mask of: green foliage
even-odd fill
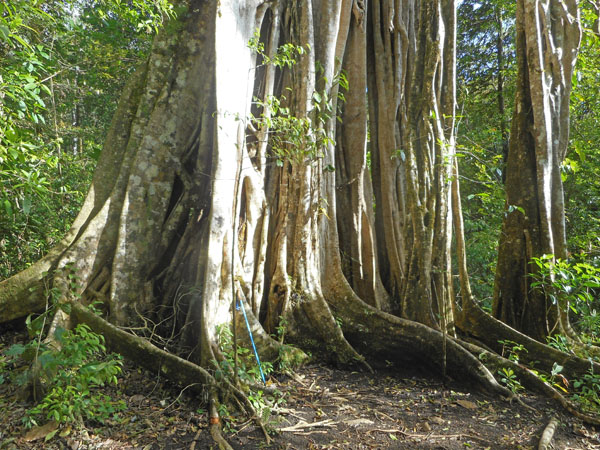
[[[547,337],[547,345],[551,347],[566,353],[572,353],[572,346],[570,342],[566,336],[559,334],[555,334]]]
[[[59,309],[69,314],[70,310],[69,305],[61,302],[62,294],[57,288],[47,288],[45,294],[48,299],[48,306],[42,314],[27,316],[26,323],[30,341],[25,344],[13,344],[0,358],[0,382],[4,381],[4,369],[9,364],[16,366],[19,361],[26,363],[27,368],[19,372],[14,370],[11,379],[17,384],[25,388],[32,387],[34,391],[33,399],[41,401],[28,410],[23,418],[23,423],[28,427],[38,425],[42,419],[54,420],[58,423],[72,423],[79,424],[84,420],[92,420],[102,423],[126,407],[124,401],[114,401],[99,389],[107,384],[118,384],[117,375],[121,372],[122,356],[115,354],[107,354],[103,335],[96,334],[86,324],[79,324],[72,330],[57,328],[54,332],[53,339],[50,344],[44,338],[52,318]],[[70,264],[61,270],[61,276],[67,280],[67,288],[73,296],[78,288],[78,278]]]
[[[528,351],[523,345],[510,340],[500,340],[499,343],[502,344],[502,356],[513,362],[518,364],[520,359],[520,353]],[[508,367],[501,367],[497,372],[500,377],[500,381],[508,387],[515,394],[524,389],[517,377],[512,368]]]
[[[6,381],[5,372],[6,372],[7,360],[6,356],[4,354],[0,354],[0,385],[4,383]]]
[[[43,419],[55,420],[59,423],[78,423],[86,419],[102,423],[117,412],[126,408],[123,401],[114,401],[98,389],[107,384],[117,384],[117,375],[121,372],[122,358],[115,354],[107,354],[103,337],[91,331],[87,325],[80,324],[73,330],[57,329],[55,333],[57,347],[50,346],[42,341],[43,328],[40,324],[40,316],[33,320],[28,320],[28,332],[35,337],[25,345],[17,344],[10,347],[2,357],[0,369],[10,363],[14,364],[19,360],[28,362],[29,368],[12,376],[14,382],[22,386],[33,384],[46,392],[40,402],[26,412],[22,422],[28,427],[36,425]]]
[[[154,31],[164,19],[173,15],[173,8],[167,0],[135,0],[128,2],[119,0],[5,0],[0,3],[0,145],[0,273],[0,279],[6,278],[37,260],[64,235],[79,209],[90,182],[92,173],[124,83],[138,60],[148,52]]]
[[[457,145],[465,231],[467,262],[474,296],[479,299],[483,308],[489,311],[491,307],[496,266],[498,239],[503,217],[505,200],[503,183],[505,155],[507,149],[509,124],[512,111],[516,70],[514,40],[514,2],[503,0],[488,2],[465,0],[458,5],[457,66],[458,101],[461,109],[458,122]],[[503,51],[500,57],[499,48]]]
[[[270,423],[271,413],[273,408],[285,402],[283,395],[277,390],[273,396],[265,396],[261,389],[254,389],[254,385],[262,383],[259,367],[252,351],[245,347],[238,344],[234,350],[233,334],[229,327],[223,325],[218,328],[219,347],[224,358],[220,362],[212,361],[216,368],[215,375],[217,381],[224,379],[236,382],[234,375],[235,363],[235,353],[237,349],[237,381],[241,382],[248,393],[248,399],[265,424]],[[225,426],[225,431],[233,431],[234,418],[231,414],[226,403],[220,403],[219,408],[219,414],[221,418],[226,419]],[[266,361],[260,361],[265,378],[273,372],[273,363]]]
[[[295,346],[283,343],[289,324],[284,316],[279,316],[279,323],[276,328],[277,338],[280,344],[279,348],[279,352],[277,360],[277,369],[283,373],[289,373],[303,364],[307,360],[308,356]]]
[[[287,319],[283,316],[279,316],[279,322],[276,328],[277,338],[280,343],[283,343],[288,329],[289,323]]]
[[[580,4],[584,32],[576,67],[570,101],[570,110],[571,114],[569,151],[562,167],[562,176],[564,183],[567,214],[567,235],[569,247],[573,253],[583,251],[590,253],[597,250],[599,245],[600,225],[599,207],[600,203],[600,149],[597,144],[600,139],[600,93],[597,88],[600,81],[598,69],[600,65],[600,38],[592,32],[591,28],[596,16],[591,3],[584,2]]]
[[[102,393],[99,388],[107,384],[117,384],[117,375],[121,372],[122,358],[115,354],[107,355],[103,336],[93,333],[87,325],[80,324],[73,330],[58,330],[57,337],[61,348],[57,349],[48,348],[40,353],[38,359],[41,369],[42,379],[49,387],[48,392],[39,404],[29,410],[23,420],[26,426],[37,425],[41,417],[61,423],[78,423],[86,419],[103,423],[118,412],[127,408],[123,400],[114,401],[107,395]]]
[[[235,352],[233,340],[233,334],[230,328],[223,325],[218,328],[219,347],[224,358],[221,362],[213,361],[217,368],[215,372],[215,378],[218,380],[225,378],[233,380],[236,376],[243,383],[250,384],[261,383],[262,381],[259,368],[253,353],[250,349],[237,344],[237,374],[234,374],[235,360]],[[273,366],[271,362],[266,361],[261,363],[263,372],[266,378],[273,370]]]
[[[573,388],[577,391],[572,395],[572,399],[580,404],[586,410],[597,413],[600,411],[600,375],[594,373],[592,368],[590,368],[589,372],[579,379],[573,380]]]
[[[136,29],[148,33],[156,33],[161,25],[168,19],[175,17],[175,9],[169,0],[131,0],[127,1],[119,0],[97,0],[93,2],[85,1],[80,0],[80,4],[93,8],[102,20],[109,20],[114,17],[119,17],[122,21],[135,25]]]
[[[545,255],[532,259],[538,270],[530,275],[533,280],[532,287],[541,290],[554,304],[558,304],[564,311],[569,311],[574,324],[579,330],[594,340],[600,339],[600,318],[598,314],[600,307],[599,299],[600,289],[600,269],[597,265],[598,260],[586,261],[585,255],[579,255],[579,263],[575,259],[567,260],[554,260],[553,255]],[[555,341],[555,345],[563,345],[559,342]],[[560,339],[556,336],[551,339]]]
[[[502,351],[502,355],[511,361],[518,363],[520,358],[520,353],[525,352],[526,354],[527,350],[523,345],[510,340],[500,340],[499,343],[503,345]]]
[[[251,116],[251,121],[256,128],[269,129],[269,135],[272,152],[277,166],[282,167],[285,160],[291,164],[304,164],[309,163],[323,156],[322,149],[328,145],[333,144],[333,140],[327,135],[322,127],[317,126],[311,117],[297,117],[292,114],[290,108],[282,106],[281,102],[286,100],[285,97],[279,98],[272,96],[265,102],[255,99],[256,104],[263,112],[258,116]],[[314,92],[313,101],[318,104],[317,98],[323,101],[321,96]],[[320,121],[324,120],[323,116],[318,116]]]
[[[550,375],[531,368],[529,370],[544,382],[549,384],[565,393],[568,393],[569,382],[561,373],[564,367],[558,364],[559,363],[554,362]]]
[[[515,394],[525,389],[524,388],[511,368],[504,367],[498,370],[498,374],[500,375],[500,381],[504,384]]]
[[[322,157],[325,149],[335,145],[334,138],[327,134],[325,124],[334,117],[338,118],[336,107],[338,103],[326,89],[313,92],[311,97],[312,111],[305,117],[295,116],[289,106],[285,94],[279,97],[269,96],[265,101],[254,97],[254,103],[259,114],[251,114],[249,118],[253,126],[258,129],[269,130],[269,141],[276,165],[281,168],[285,162],[298,165],[308,164]],[[279,68],[292,67],[297,63],[297,58],[311,48],[288,43],[280,46],[272,57],[266,55],[264,44],[260,40],[259,32],[257,30],[248,43],[248,47],[255,52],[262,61],[258,66],[271,64]],[[340,87],[337,98],[343,102],[345,100],[343,91],[348,89],[349,85],[346,74],[342,71],[334,76],[333,84]],[[324,167],[324,171],[334,171],[332,166]],[[321,69],[317,63],[317,71]]]
[[[501,180],[502,157],[480,145],[471,142],[470,147],[459,147],[462,177],[461,182],[461,188],[463,192],[463,199],[462,204],[464,217],[465,235],[468,244],[466,248],[468,265],[474,295],[481,301],[484,308],[490,311],[493,291],[493,282],[496,264],[498,239],[498,233],[501,227],[504,208],[504,190]]]
[[[265,48],[264,43],[260,41],[260,33],[257,29],[248,43],[248,47],[255,52],[262,61],[260,65],[267,65],[271,64],[280,68],[295,66],[298,57],[306,53],[307,50],[310,50],[310,46],[307,45],[306,49],[302,46],[290,43],[286,43],[279,47],[273,56],[271,57],[265,53]]]

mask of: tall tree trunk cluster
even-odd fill
[[[291,323],[289,336],[308,347],[320,348],[323,341],[330,358],[344,362],[363,359],[345,339],[339,323],[361,323],[363,318],[335,316],[347,314],[342,302],[355,301],[380,311],[385,310],[444,331],[452,326],[450,189],[453,158],[455,7],[452,1],[373,2],[332,0],[316,2],[275,1],[180,2],[177,16],[156,39],[151,56],[127,85],[105,146],[86,204],[62,246],[25,273],[3,283],[4,302],[9,306],[14,298],[33,297],[29,309],[43,306],[43,296],[23,288],[28,276],[42,284],[42,271],[58,273],[67,265],[82,281],[77,295],[104,300],[111,321],[122,326],[146,315],[178,332],[177,347],[191,350],[193,360],[206,365],[218,355],[216,328],[232,321],[238,299],[247,304],[264,343],[282,318]],[[284,44],[293,44],[290,64],[278,64]],[[26,312],[3,308],[4,320]],[[248,46],[256,32],[262,50]]]
[[[451,327],[452,322],[452,284],[450,278],[451,221],[449,217],[450,189],[454,152],[455,64],[455,6],[453,1],[392,3],[372,1],[369,40],[369,99],[372,169],[376,209],[376,226],[381,274],[386,289],[395,300],[395,308],[402,316],[436,327]]]
[[[179,0],[176,15],[157,36],[151,54],[125,87],[85,204],[65,239],[40,262],[0,284],[0,322],[44,309],[48,287],[59,288],[65,301],[88,303],[100,299],[108,320],[120,328],[142,323],[153,330],[154,342],[208,370],[222,357],[217,329],[233,324],[234,334],[244,336],[238,309],[242,302],[260,352],[265,359],[275,359],[280,343],[270,337],[281,323],[287,324],[286,335],[300,347],[342,364],[418,361],[455,376],[464,376],[495,392],[507,394],[477,356],[480,351],[456,339],[457,324],[493,348],[506,336],[534,349],[529,354],[549,370],[559,360],[576,372],[590,364],[554,352],[482,312],[472,301],[466,273],[455,154],[455,0],[223,0],[219,1]],[[559,165],[565,153],[568,133],[568,93],[578,39],[575,2],[521,0],[519,18],[520,84],[508,163],[508,203],[520,206],[527,214],[507,213],[504,234],[521,232],[501,242],[497,312],[511,291],[502,284],[516,270],[511,286],[520,286],[531,255],[565,252]],[[115,327],[97,318],[89,319],[79,306],[69,317],[57,315],[54,322],[89,321],[125,353],[135,357]],[[453,228],[456,232],[462,304],[457,305],[451,265]],[[76,273],[79,286],[70,285],[68,273]],[[176,373],[184,363],[177,359],[169,370]],[[210,384],[211,374],[203,371],[200,378]],[[160,354],[140,344],[139,351]],[[528,196],[514,201],[514,191]]]

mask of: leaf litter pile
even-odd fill
[[[297,371],[294,377],[279,376],[269,379],[269,388],[279,390],[279,400],[270,404],[271,414],[265,425],[271,437],[268,445],[262,431],[255,422],[228,410],[223,421],[223,436],[234,449],[465,449],[537,449],[541,434],[553,416],[558,420],[552,443],[554,449],[600,449],[600,430],[584,425],[576,419],[561,412],[551,402],[532,394],[522,394],[522,404],[491,397],[456,381],[444,382],[431,374],[404,367],[381,370],[373,374],[334,369],[325,366],[309,365]],[[21,419],[32,404],[20,400],[17,386],[5,380],[0,386],[0,449],[218,449],[210,434],[208,408],[202,396],[168,382],[157,375],[125,363],[117,386],[104,387],[104,392],[117,400],[124,400],[128,408],[103,424],[87,422],[81,427],[58,426],[54,421],[26,430]],[[26,341],[27,333],[0,326],[0,353],[15,343]]]

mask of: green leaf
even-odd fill
[[[26,348],[24,345],[20,344],[13,344],[5,353],[6,355],[12,357],[19,356],[25,352]]]
[[[29,215],[31,211],[31,207],[32,205],[31,200],[29,197],[25,197],[23,200],[23,205],[22,209],[24,214],[27,215]]]
[[[11,202],[7,199],[5,199],[3,203],[4,208],[6,212],[9,216],[13,214]]]
[[[7,26],[2,24],[1,26],[0,24],[0,37],[6,42],[10,42],[9,38],[10,34],[10,30]]]
[[[30,45],[24,39],[17,35],[13,34],[12,33],[12,38],[19,42],[24,47],[27,49],[31,50],[32,49]]]
[[[558,374],[563,370],[563,366],[562,366],[555,362],[553,365],[551,373],[552,376],[556,376]]]

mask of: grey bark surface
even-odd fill
[[[548,254],[561,259],[566,258],[566,243],[563,189],[560,168],[567,151],[569,130],[569,101],[572,77],[581,36],[581,29],[576,1],[534,0],[520,0],[517,5],[516,43],[518,60],[517,88],[506,170],[506,212],[500,239],[493,308],[494,316],[537,339],[543,340],[556,327],[553,317],[565,316],[567,309],[565,304],[556,308],[542,292],[532,289],[529,274],[538,270],[530,259]],[[562,317],[559,327],[568,328],[566,318]]]
[[[283,318],[287,324],[286,337],[302,348],[341,365],[368,365],[364,359],[403,363],[410,360],[474,382],[498,395],[509,395],[480,360],[455,337],[455,309],[450,258],[453,226],[457,234],[462,301],[459,326],[479,338],[487,326],[495,339],[523,340],[544,364],[559,360],[573,374],[586,372],[586,362],[552,351],[475,308],[468,283],[455,151],[455,0],[360,0],[280,1],[226,0],[216,2],[180,1],[179,13],[156,38],[152,52],[125,89],[85,204],[67,237],[38,264],[0,284],[0,323],[46,307],[45,289],[59,287],[66,303],[102,301],[107,320],[94,317],[80,305],[73,305],[71,320],[89,323],[111,338],[110,344],[135,360],[142,353],[170,361],[165,373],[186,384],[194,374],[208,386],[213,381],[206,374],[223,355],[217,329],[233,326],[237,342],[244,329],[234,306],[243,301],[254,338],[264,359],[276,360],[281,345],[271,337]],[[534,164],[544,140],[526,126],[538,117],[522,107],[513,124],[515,139],[523,135],[533,150],[529,153],[514,150],[509,156],[511,189],[523,188],[525,211],[542,211],[534,191],[541,186],[534,173],[554,166]],[[541,226],[523,231],[522,217],[510,214],[517,238],[503,241],[504,251],[556,244],[561,229],[541,244]],[[268,104],[273,97],[305,126],[295,142],[287,135],[280,150],[274,148],[276,110]],[[282,44],[303,46],[292,67],[264,64]],[[139,338],[125,336],[122,327],[140,325],[156,343],[187,359],[170,358]],[[532,75],[523,68],[518,103],[534,109],[539,99],[524,89]],[[260,56],[247,45],[256,30],[266,48]],[[342,91],[337,81],[341,69],[349,81],[349,91]],[[78,275],[80,287],[68,287],[66,272]],[[567,23],[570,16],[554,9],[550,17]],[[333,111],[328,118],[319,113],[325,106]],[[531,53],[521,32],[522,51]],[[515,184],[519,172],[527,186]],[[565,125],[561,117],[550,125]],[[565,143],[565,133],[556,136]]]

